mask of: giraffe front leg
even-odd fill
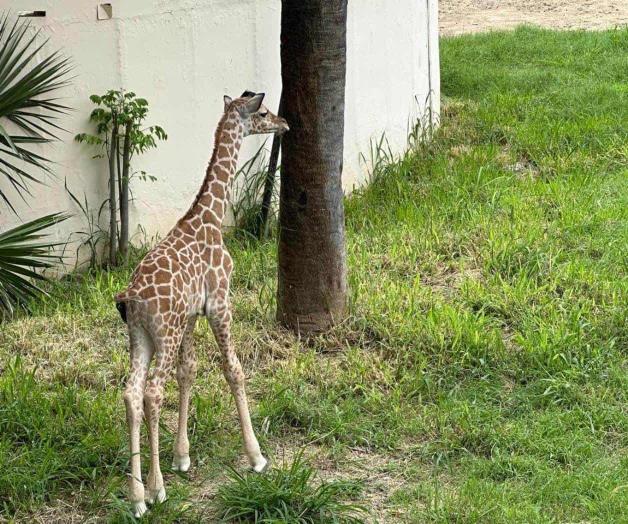
[[[195,380],[197,368],[197,362],[193,344],[193,333],[196,322],[196,317],[189,323],[183,338],[179,354],[179,361],[177,369],[177,380],[179,387],[179,400],[178,429],[175,443],[172,468],[176,471],[187,472],[190,466],[189,443],[187,432],[187,428],[189,405],[191,388]]]
[[[252,427],[247,399],[244,386],[245,378],[240,362],[231,344],[230,329],[231,315],[228,305],[213,313],[210,319],[211,326],[222,355],[223,373],[229,385],[235,400],[242,431],[245,449],[250,464],[254,471],[260,473],[266,469],[268,462],[261,452],[259,444]]]

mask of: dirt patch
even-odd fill
[[[439,0],[439,25],[441,35],[446,36],[492,30],[511,29],[522,24],[532,24],[547,28],[564,29],[591,29],[600,30],[628,24],[628,2],[624,0]]]

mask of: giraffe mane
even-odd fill
[[[219,138],[223,130],[228,113],[226,111],[220,119],[214,134],[214,141],[212,155],[208,166],[206,170],[206,174],[202,184],[192,204],[186,213],[178,222],[178,224],[188,219],[192,218],[194,208],[199,202],[202,196],[207,190],[210,182],[209,175],[216,161],[219,141]]]

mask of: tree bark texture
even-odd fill
[[[283,111],[291,130],[282,137],[278,288],[278,320],[299,333],[320,332],[343,318],[346,312],[347,285],[343,197],[341,178],[343,158],[344,109],[346,58],[346,30],[347,0],[282,0],[281,53],[283,88]]]

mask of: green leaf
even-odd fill
[[[66,112],[68,108],[49,95],[68,84],[71,63],[57,52],[45,54],[46,41],[40,44],[35,43],[38,32],[31,34],[29,22],[18,20],[10,26],[8,13],[0,18],[0,178],[4,178],[17,196],[23,199],[29,194],[29,184],[42,182],[42,176],[50,172],[48,158],[33,152],[32,147],[51,142],[57,139],[55,131],[61,129],[54,121],[57,116]],[[15,212],[12,201],[14,197],[6,185],[0,184],[0,198]],[[6,121],[14,124],[16,131],[11,133],[7,131]]]
[[[11,229],[0,234],[0,312],[5,315],[12,315],[18,306],[28,309],[28,303],[31,299],[44,291],[32,281],[46,281],[45,277],[35,269],[43,270],[51,267],[62,258],[52,252],[55,248],[65,244],[45,241],[45,230],[68,218],[68,215],[56,213],[44,216]]]

